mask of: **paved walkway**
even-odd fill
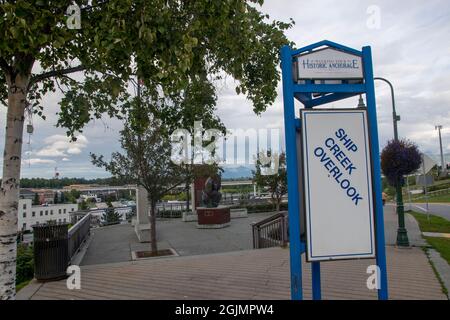
[[[179,219],[158,220],[156,225],[157,227],[157,236],[159,249],[172,248],[181,256],[217,253],[244,250],[248,250],[253,248],[251,223],[259,221],[275,213],[259,213],[251,214],[246,218],[232,219],[229,227],[221,229],[196,229],[196,222],[184,222]],[[151,244],[147,243],[139,243],[133,228],[129,223],[124,225],[116,225],[92,230],[92,240],[81,265],[86,265],[130,261],[131,259],[131,251],[138,250],[149,250]]]
[[[395,245],[396,241],[398,225],[398,217],[395,211],[396,207],[393,203],[387,203],[384,208],[385,231],[385,235],[386,245]],[[426,241],[422,238],[420,229],[418,223],[412,215],[405,213],[405,224],[407,231],[410,244],[412,246],[420,247],[426,245]]]
[[[429,203],[428,206],[429,213],[440,216],[448,220],[450,220],[450,203]],[[422,213],[426,213],[427,209],[427,207],[425,203],[409,203],[405,204],[405,209],[409,209],[418,212]],[[450,199],[450,194],[449,197]]]
[[[81,270],[81,290],[67,290],[65,281],[53,282],[41,284],[33,283],[19,292],[18,299],[187,299],[290,299],[289,268],[289,250],[280,248],[264,249],[218,254],[169,258],[110,264],[83,266]],[[426,257],[420,248],[402,249],[387,246],[387,253],[390,299],[446,299]],[[366,288],[367,276],[366,271],[367,265],[374,264],[374,260],[349,260],[322,263],[322,281],[323,299],[376,299],[376,292]],[[304,294],[306,299],[311,299],[311,281],[310,264],[304,263]]]
[[[157,234],[159,249],[173,248],[180,256],[219,253],[253,249],[251,223],[260,221],[273,214],[273,213],[263,213],[251,214],[246,218],[232,219],[230,227],[222,229],[196,229],[196,222],[184,222],[179,219],[157,220]],[[149,249],[149,243],[139,243],[133,228],[130,224],[99,228],[92,231],[92,240],[80,265],[88,265],[130,261],[132,251]],[[387,245],[396,245],[397,217],[394,206],[388,203],[385,207],[385,236]],[[405,214],[405,221],[411,245],[420,247],[426,244],[421,235],[419,227],[415,219],[411,215]]]
[[[444,233],[428,232],[422,232],[423,236],[428,237],[445,238],[450,238],[450,233]]]

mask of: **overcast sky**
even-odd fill
[[[395,86],[397,111],[401,116],[398,135],[413,140],[426,154],[439,154],[438,136],[434,125],[443,124],[442,136],[445,154],[450,152],[450,7],[447,0],[385,1],[327,0],[305,1],[281,0],[267,0],[262,10],[275,19],[286,21],[292,17],[296,24],[286,35],[299,47],[326,39],[359,49],[366,45],[372,46],[375,76],[387,77]],[[107,118],[89,124],[76,143],[70,143],[63,128],[56,128],[59,94],[54,94],[45,98],[46,121],[34,117],[35,131],[28,145],[28,134],[24,136],[22,177],[53,177],[56,166],[61,176],[90,178],[109,176],[106,172],[91,165],[89,158],[90,152],[107,155],[120,148],[117,141],[122,122]],[[241,95],[236,95],[232,79],[219,85],[218,114],[228,128],[279,128],[283,130],[281,83],[276,101],[262,116],[254,116],[250,103]],[[392,113],[389,88],[383,83],[376,83],[376,91],[380,140],[380,148],[384,146],[387,140],[392,138]],[[6,107],[0,109],[0,143],[3,150]],[[351,98],[326,107],[354,107],[358,104],[357,98]]]

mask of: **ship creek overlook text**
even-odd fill
[[[314,149],[314,155],[328,172],[328,177],[332,177],[348,198],[357,206],[363,198],[355,187],[351,183],[351,179],[352,175],[357,169],[346,152],[353,153],[358,152],[358,147],[354,141],[347,134],[344,129],[340,128],[335,133],[333,137],[326,138],[323,146],[319,146]]]

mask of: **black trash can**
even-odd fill
[[[66,272],[69,263],[68,250],[68,224],[53,224],[33,225],[34,243],[34,270],[35,278],[42,281],[57,280],[67,277]]]

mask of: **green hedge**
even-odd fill
[[[266,203],[268,204],[253,204],[255,205],[249,204],[246,206],[248,213],[268,212],[275,211],[276,211],[276,205],[271,203]],[[288,207],[287,203],[281,203],[280,206],[280,210],[284,211],[288,209]]]
[[[440,190],[446,189],[450,188],[450,182],[446,183],[444,183],[430,186],[428,187],[428,191],[430,192]]]
[[[33,251],[33,247],[22,244],[19,244],[17,248],[17,262],[16,281],[16,285],[24,282],[33,279],[34,275],[34,266]]]

